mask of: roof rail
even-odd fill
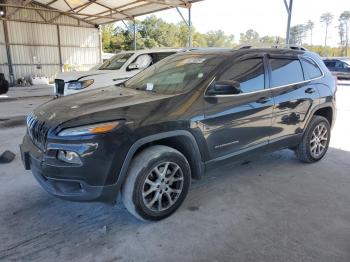
[[[307,51],[307,48],[303,47],[304,46],[294,45],[286,45],[286,47],[290,49],[303,51]]]
[[[235,50],[248,49],[250,49],[254,46],[247,44],[245,45],[241,45],[233,49]]]

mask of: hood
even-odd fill
[[[53,127],[66,122],[70,125],[76,125],[100,122],[121,119],[126,119],[129,121],[133,121],[138,118],[141,118],[149,114],[155,107],[159,109],[162,105],[163,100],[176,95],[160,95],[148,92],[114,86],[104,88],[100,88],[52,100],[40,106],[33,111],[35,115]]]
[[[109,74],[116,74],[121,70],[91,70],[87,71],[76,71],[60,73],[56,76],[56,79],[61,79],[65,81],[66,82],[74,80],[82,80],[88,77],[92,77],[96,75]]]

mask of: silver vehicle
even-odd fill
[[[329,70],[333,75],[337,76],[338,79],[343,79],[350,80],[350,58],[348,57],[344,57],[340,58],[330,58],[322,59]]]

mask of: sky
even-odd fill
[[[192,5],[192,22],[197,31],[204,33],[211,30],[222,30],[227,34],[234,34],[236,42],[238,42],[240,33],[250,29],[256,30],[260,36],[271,35],[285,37],[287,18],[287,14],[283,0],[246,0],[242,1],[230,0],[205,0]],[[315,24],[313,32],[313,44],[324,44],[325,26],[319,22],[321,13],[329,12],[334,15],[333,23],[329,26],[329,36],[327,42],[328,45],[337,46],[339,41],[338,31],[336,27],[338,24],[338,18],[341,12],[345,10],[350,10],[350,0],[293,0],[293,13],[291,25],[304,24],[311,19]],[[176,23],[181,21],[181,18],[175,9],[155,13],[156,16],[163,19],[168,22]],[[184,15],[187,15],[187,9],[181,9]],[[310,43],[310,39],[306,38],[305,42]],[[141,20],[147,16],[137,18]]]

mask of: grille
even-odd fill
[[[32,113],[27,116],[27,125],[28,133],[35,145],[37,145],[39,148],[44,149],[46,145],[47,133],[48,135],[49,128],[44,121],[41,121]]]
[[[55,94],[60,96],[63,95],[64,95],[64,88],[65,84],[64,80],[59,79],[55,79],[55,90],[56,88],[55,92],[56,90]]]

